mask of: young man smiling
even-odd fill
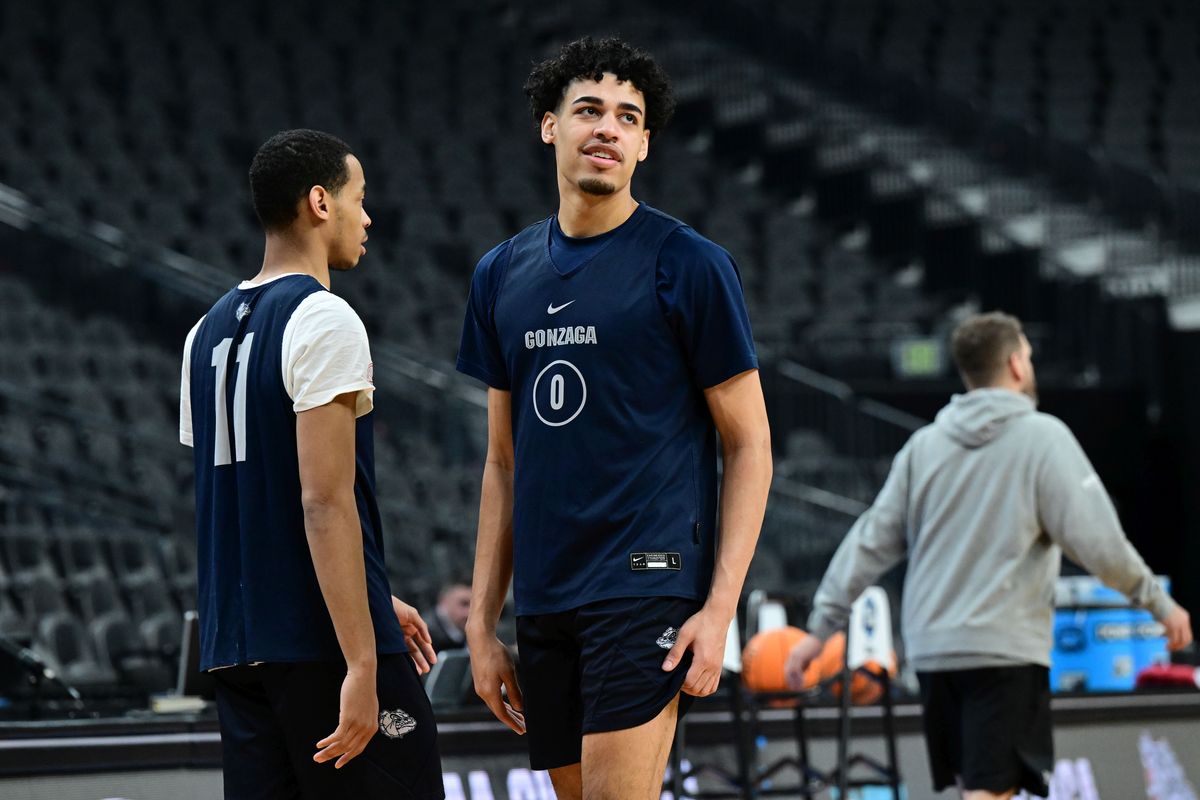
[[[633,199],[630,179],[674,109],[668,78],[650,56],[616,39],[583,39],[565,45],[558,56],[535,67],[525,86],[542,141],[554,149],[560,202],[557,213],[496,247],[480,260],[471,288],[457,368],[489,384],[489,441],[484,473],[468,641],[476,690],[500,720],[519,733],[528,728],[532,766],[549,770],[559,798],[657,798],[677,718],[692,696],[710,695],[717,688],[727,631],[758,536],[771,477],[769,434],[753,343],[737,269],[728,253],[680,222]],[[514,580],[521,682],[495,630],[510,579]],[[717,528],[717,432],[724,461],[720,524]]]

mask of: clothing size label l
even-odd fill
[[[670,570],[677,571],[681,570],[681,555],[676,552],[643,552],[630,554],[630,567],[633,571],[656,570]]]

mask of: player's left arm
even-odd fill
[[[724,470],[722,482],[720,519],[714,574],[708,597],[702,608],[681,627],[676,643],[665,659],[662,669],[671,671],[689,648],[694,656],[682,690],[692,695],[705,696],[715,692],[719,684],[728,628],[733,618],[760,532],[773,473],[769,426],[758,370],[750,369],[705,390],[705,398],[721,440]]]

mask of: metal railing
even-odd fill
[[[776,363],[774,371],[779,380],[772,381],[775,409],[771,422],[783,430],[810,428],[818,430],[831,439],[840,454],[856,458],[873,460],[896,453],[912,433],[926,424],[925,420],[875,400],[858,395],[848,384],[824,375],[794,361],[783,359]]]

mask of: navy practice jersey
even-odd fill
[[[556,612],[604,598],[646,596],[706,599],[714,563],[717,490],[715,429],[702,391],[758,365],[738,273],[729,254],[679,221],[642,204],[624,224],[600,237],[573,240],[563,236],[554,217],[532,226],[483,256],[473,277],[457,369],[511,394],[514,450],[514,593],[518,615]]]
[[[342,655],[312,562],[304,525],[296,436],[296,415],[283,379],[282,344],[287,323],[304,298],[326,289],[311,276],[294,275],[247,288],[235,288],[218,301],[197,328],[190,349],[190,399],[196,478],[198,569],[198,607],[201,630],[201,670],[246,663],[340,659]],[[407,649],[393,610],[382,554],[381,524],[374,491],[372,411],[357,419],[355,493],[361,524],[369,604],[379,653],[397,653]]]

